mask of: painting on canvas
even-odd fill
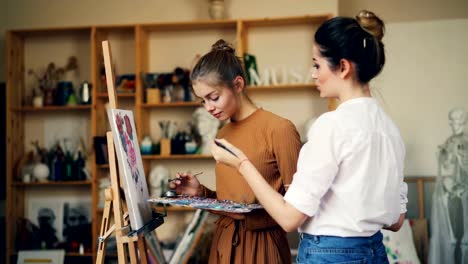
[[[120,179],[123,183],[131,226],[133,230],[138,230],[151,220],[151,210],[147,200],[149,199],[148,191],[142,162],[134,120],[132,111],[116,109],[108,109],[108,115],[114,140],[115,149],[117,154],[118,164]]]

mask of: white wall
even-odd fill
[[[468,19],[444,20],[394,23],[388,23],[385,36],[383,40],[386,48],[387,62],[381,76],[375,82],[373,86],[380,92],[384,101],[385,107],[400,128],[407,147],[406,168],[406,175],[415,175],[434,176],[437,172],[437,165],[435,157],[437,146],[443,143],[450,134],[447,116],[449,110],[454,107],[461,107],[468,111],[468,35],[465,31],[468,27]]]
[[[355,16],[360,10],[365,9],[371,10],[383,18],[385,22],[403,22],[418,21],[455,19],[460,18],[468,18],[468,1],[464,0],[447,0],[443,1],[437,0],[397,0],[387,1],[365,0],[339,0],[339,15],[348,16]]]
[[[70,1],[56,0],[39,1],[35,0],[3,0],[9,3],[8,25],[15,28],[78,25],[107,24],[116,24],[163,21],[182,21],[198,19],[208,19],[208,6],[209,0],[178,0],[174,1],[152,0],[102,0],[97,2],[93,0]],[[321,1],[317,0],[294,0],[293,4],[288,0],[275,0],[273,5],[269,0],[225,0],[227,12],[230,18],[243,18],[273,16],[283,16],[324,13],[324,12],[336,14],[338,9],[338,0]]]

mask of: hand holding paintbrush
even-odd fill
[[[211,151],[215,160],[224,164],[232,167],[236,169],[240,169],[241,164],[242,164],[248,160],[247,156],[239,149],[234,146],[227,141],[223,139],[215,139],[212,145]]]
[[[176,178],[168,179],[168,181],[169,183],[177,180],[181,180],[180,181],[184,179],[180,177],[181,173],[177,173],[177,177]],[[203,172],[200,172],[192,175],[193,177],[197,176],[201,174],[203,174]]]
[[[200,172],[195,174],[185,173],[178,173],[176,174],[176,178],[170,179],[168,180],[170,188],[175,190],[177,194],[183,195],[196,196],[200,196],[201,185],[196,176],[201,174],[204,172]]]

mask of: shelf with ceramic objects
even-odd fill
[[[68,105],[62,106],[53,105],[49,106],[43,106],[39,107],[31,106],[26,106],[15,108],[17,107],[11,109],[14,111],[23,112],[56,112],[61,113],[59,112],[78,111],[90,111],[91,109],[91,105]]]
[[[92,182],[93,181],[88,180],[84,180],[82,181],[47,181],[27,182],[15,182],[12,184],[13,186],[24,187],[45,186],[81,186],[79,185],[86,186],[91,186]]]
[[[9,227],[6,231],[6,258],[0,262],[13,263],[17,257],[16,253],[21,242],[16,234],[21,231],[19,221],[26,218],[35,223],[35,216],[31,210],[32,204],[38,203],[47,198],[54,202],[60,203],[55,209],[59,210],[70,197],[80,199],[90,193],[92,178],[81,181],[59,181],[33,181],[37,179],[50,178],[52,169],[42,169],[41,173],[24,173],[26,166],[31,166],[31,161],[27,158],[31,150],[31,142],[36,141],[44,148],[52,148],[54,142],[67,138],[77,142],[81,140],[85,148],[89,147],[92,104],[84,104],[80,98],[80,84],[91,79],[90,63],[92,27],[63,27],[61,28],[24,29],[8,31],[6,35],[7,45],[7,69],[8,69],[6,98],[7,122],[7,170],[6,181],[7,191],[6,214],[10,217],[6,220]],[[45,167],[51,165],[41,159],[40,163]],[[74,152],[72,162],[76,163]]]

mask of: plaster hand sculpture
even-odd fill
[[[195,125],[201,137],[201,154],[207,155],[211,155],[211,144],[215,138],[218,131],[220,125],[220,121],[207,112],[203,107],[198,107],[195,111],[192,116]]]
[[[431,231],[432,235],[430,240],[429,263],[467,263],[468,259],[468,168],[468,135],[465,131],[465,125],[467,121],[467,115],[465,111],[459,108],[455,108],[449,112],[448,116],[452,134],[443,144],[439,146],[437,154],[438,162],[438,175],[435,189],[433,197],[433,206],[431,218]]]
[[[169,178],[169,171],[166,167],[159,165],[156,166],[152,168],[149,176],[150,194],[151,197],[159,197],[162,195],[165,184]]]

